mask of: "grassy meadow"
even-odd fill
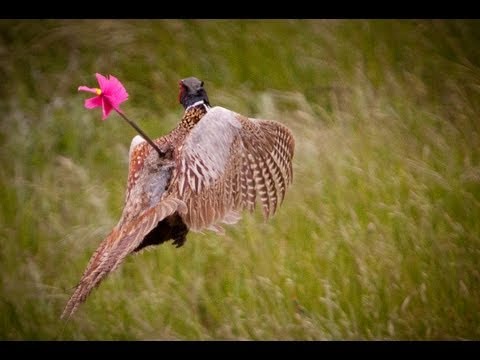
[[[0,20],[0,339],[43,339],[108,340],[181,339],[326,340],[335,339],[480,339],[480,36],[480,21],[330,20]],[[220,105],[253,117],[275,119],[289,126],[295,135],[294,182],[276,216],[264,223],[260,212],[245,214],[238,224],[226,227],[226,235],[190,233],[186,244],[179,250],[166,243],[129,258],[95,290],[66,325],[58,317],[94,250],[118,220],[123,206],[129,144],[135,133],[116,113],[103,122],[99,110],[88,111],[82,106],[87,94],[76,92],[79,85],[96,86],[95,72],[114,75],[124,83],[131,97],[121,108],[153,138],[172,130],[184,112],[177,100],[178,80],[192,75],[204,80],[212,105]]]

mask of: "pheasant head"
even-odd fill
[[[179,101],[186,110],[191,106],[202,104],[210,106],[207,94],[203,86],[204,82],[200,80],[195,77],[187,77],[189,78],[182,79],[179,83]]]

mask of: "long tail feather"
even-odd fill
[[[167,198],[161,202],[155,207],[149,209],[136,218],[120,227],[113,230],[101,244],[92,257],[80,281],[76,287],[74,292],[67,303],[61,317],[63,319],[69,318],[86,299],[91,292],[110,272],[114,271],[127,255],[132,252],[140,244],[143,239],[158,223],[168,216],[178,211],[182,212],[186,211],[186,205],[180,200],[173,198]]]

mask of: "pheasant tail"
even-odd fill
[[[145,236],[161,221],[177,211],[181,213],[186,212],[186,206],[182,201],[174,198],[167,198],[155,206],[140,214],[137,218],[123,226],[117,226],[107,237],[101,244],[92,257],[80,281],[76,287],[74,292],[67,303],[61,317],[64,319],[70,317],[85,300],[91,292],[110,272],[114,271],[127,255],[132,252],[142,241]]]

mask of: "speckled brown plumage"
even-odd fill
[[[119,265],[128,254],[137,252],[148,246],[160,244],[171,239],[177,248],[185,243],[188,230],[201,231],[205,229],[222,232],[221,223],[232,224],[238,221],[242,210],[254,211],[256,202],[260,204],[266,220],[274,214],[284,199],[286,191],[292,180],[292,161],[295,144],[293,136],[288,128],[276,121],[248,118],[222,107],[211,108],[202,82],[194,77],[181,81],[179,98],[186,111],[178,126],[167,135],[154,140],[164,154],[161,158],[150,145],[137,136],[132,142],[124,208],[119,222],[94,253],[80,281],[65,308],[62,317],[69,317],[103,279]]]

